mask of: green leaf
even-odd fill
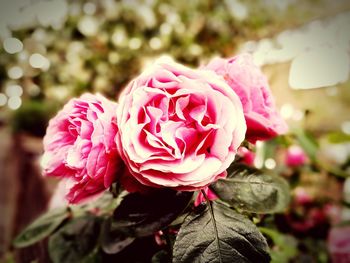
[[[268,174],[263,174],[257,169],[236,164],[229,167],[229,174],[227,178],[221,179],[210,185],[210,187],[220,199],[237,208],[247,212],[258,213],[274,213],[283,211],[288,206],[290,199],[290,190],[287,181],[281,177]]]
[[[191,200],[193,193],[191,192],[181,192],[168,189],[156,189],[143,194],[139,193],[133,193],[126,196],[114,212],[112,219],[105,222],[102,235],[102,248],[107,253],[117,253],[131,243],[135,237],[143,237],[151,235],[168,225],[182,213]]]
[[[337,144],[338,143],[346,143],[350,141],[350,135],[339,131],[335,132],[333,132],[328,134],[328,141],[331,143]]]
[[[270,258],[268,252],[268,247],[265,239],[254,224],[244,216],[239,214],[225,205],[213,202],[211,211],[210,207],[200,206],[198,210],[191,213],[185,220],[178,233],[175,243],[173,253],[173,263],[180,262],[223,263],[258,262],[260,263],[269,262]]]
[[[132,243],[135,239],[135,237],[129,237],[127,231],[126,231],[122,229],[112,229],[112,218],[108,218],[103,224],[102,226],[101,239],[101,244],[103,251],[107,253],[108,254],[115,254],[119,252]]]
[[[126,191],[118,193],[119,194],[115,197],[111,192],[107,191],[105,191],[100,197],[92,201],[79,206],[79,208],[83,209],[85,211],[97,211],[98,215],[105,215],[112,214],[113,212],[120,203],[126,194],[127,193]]]
[[[308,155],[311,160],[316,161],[316,157],[318,149],[318,145],[317,143],[311,135],[305,131],[300,129],[297,129],[293,131],[296,136],[297,140],[298,140],[300,145],[305,151]]]
[[[70,214],[67,208],[58,208],[49,211],[38,218],[33,222],[18,235],[15,239],[13,243],[15,247],[20,248],[28,246],[33,244],[49,236],[52,232],[56,230],[59,225],[66,219],[68,218]]]
[[[164,250],[161,250],[157,252],[152,258],[152,263],[167,263],[171,262],[171,257],[168,252]]]
[[[67,263],[86,262],[91,262],[96,259],[98,237],[100,228],[98,218],[91,216],[87,216],[83,217],[75,218],[68,223],[51,236],[49,240],[49,254],[51,259],[53,263],[59,263],[63,262]]]
[[[275,230],[263,227],[259,227],[259,230],[265,235],[269,237],[270,237],[274,244],[273,250],[271,250],[271,263],[287,263],[296,256],[298,252],[297,247],[297,243],[296,239],[292,236],[283,234]]]

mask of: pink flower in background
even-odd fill
[[[331,229],[328,236],[328,249],[332,259],[332,262],[339,263],[350,263],[350,226],[345,226],[347,227],[336,227]]]
[[[260,69],[253,62],[251,55],[247,54],[242,54],[229,59],[215,58],[206,65],[205,68],[212,70],[224,78],[229,85],[237,94],[241,100],[247,125],[247,130],[246,139],[254,144],[258,140],[267,140],[272,138],[279,134],[285,133],[288,129],[286,124],[277,111],[274,100],[269,87],[267,79]]]
[[[297,205],[306,205],[311,203],[315,200],[314,199],[305,189],[301,187],[298,187],[294,189],[294,195],[295,201]]]
[[[117,131],[117,127],[115,114],[117,109],[117,104],[108,100],[100,95],[84,94],[80,98],[70,100],[64,107],[49,123],[46,134],[44,138],[44,153],[42,163],[44,176],[54,176],[71,179],[74,183],[66,197],[72,203],[77,203],[86,198],[99,193],[109,187],[116,178],[116,173],[121,163],[116,147],[115,138]]]
[[[243,163],[250,166],[253,166],[255,158],[255,153],[251,151],[245,147],[240,147],[238,150],[238,155],[242,158],[241,161]]]
[[[241,102],[233,90],[218,76],[214,72],[206,70],[194,70],[168,60],[169,61],[158,61],[146,71],[130,83],[121,95],[117,115],[119,131],[117,138],[118,148],[132,175],[142,184],[153,187],[170,187],[179,190],[194,190],[202,188],[217,180],[220,176],[233,161],[238,147],[244,139],[246,128]]]
[[[289,166],[294,167],[304,165],[307,161],[307,156],[301,147],[296,145],[292,145],[294,146],[290,146],[287,150],[285,162],[286,165]]]

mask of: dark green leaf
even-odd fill
[[[114,194],[108,191],[105,191],[100,197],[90,202],[86,203],[80,206],[84,211],[96,211],[100,215],[112,214],[115,209],[120,203],[125,195],[126,192],[121,192],[117,194],[119,195],[115,197]]]
[[[160,250],[162,251],[158,251],[152,258],[152,263],[170,263],[171,261],[171,257],[170,257],[168,252],[164,250]]]
[[[228,178],[220,179],[211,185],[210,187],[220,199],[228,203],[234,207],[238,208],[244,211],[256,213],[273,213],[283,211],[289,203],[290,199],[290,192],[288,183],[281,177],[268,174],[262,174],[259,170],[241,165],[232,165],[229,170]]]
[[[51,259],[53,263],[59,263],[63,262],[68,263],[85,262],[89,262],[96,257],[96,246],[98,241],[99,233],[99,223],[97,218],[90,216],[86,216],[73,219],[67,224],[50,237],[49,242],[49,254]]]
[[[69,211],[65,208],[58,208],[49,211],[38,218],[33,222],[15,238],[14,242],[14,246],[19,248],[28,246],[33,244],[43,239],[51,234],[69,215]]]
[[[212,219],[210,208],[206,207],[199,207],[199,211],[191,212],[181,227],[175,242],[173,253],[173,263],[188,262],[214,263],[218,262],[223,263],[258,262],[260,263],[269,262],[270,258],[268,252],[268,247],[265,239],[254,224],[244,216],[239,214],[225,205],[217,203],[212,203],[212,209],[215,220]]]
[[[115,229],[114,230],[111,228],[112,218],[108,218],[103,224],[102,227],[101,240],[101,244],[103,251],[109,254],[115,254],[119,252],[132,243],[135,239],[135,237],[131,237],[127,235],[127,231],[123,230]]]
[[[113,219],[104,223],[102,238],[102,248],[107,253],[116,253],[120,251],[132,242],[135,237],[142,237],[150,235],[170,224],[172,221],[176,219],[187,206],[191,200],[193,193],[191,192],[180,192],[167,189],[149,191],[147,194],[133,193],[126,196],[114,212]]]
[[[191,192],[181,192],[168,189],[163,189],[161,190],[155,190],[146,194],[137,193],[133,193],[126,196],[117,208],[114,213],[112,224],[112,229],[118,229],[122,228],[127,229],[127,232],[132,236],[138,237],[147,236],[152,234],[166,226],[179,216],[180,213],[186,208],[192,197],[193,193]]]

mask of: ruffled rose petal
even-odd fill
[[[217,180],[234,159],[237,149],[243,140],[246,130],[246,126],[241,102],[235,93],[220,76],[209,70],[194,70],[170,61],[160,60],[131,82],[122,93],[119,100],[120,104],[117,111],[117,118],[119,131],[116,140],[120,155],[127,165],[131,175],[141,184],[151,187],[170,187],[181,190],[191,191],[202,188]]]
[[[42,164],[43,168],[43,174],[47,176],[55,176],[69,179],[75,184],[68,190],[67,199],[72,203],[78,203],[104,191],[116,180],[117,173],[123,166],[120,159],[115,140],[118,129],[116,123],[116,116],[117,104],[106,99],[100,95],[84,94],[80,98],[70,100],[54,118],[50,120],[44,140],[44,152]]]

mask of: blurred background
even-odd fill
[[[340,222],[344,225],[349,225],[350,182],[347,178],[350,174],[350,79],[350,2],[346,0],[201,0],[143,0],[88,0],[16,0],[10,1],[0,0],[0,207],[0,257],[6,262],[28,262],[46,257],[45,245],[14,251],[10,243],[14,236],[26,225],[46,209],[56,184],[54,180],[40,177],[40,158],[42,151],[42,139],[49,119],[71,98],[86,92],[101,93],[112,99],[116,99],[120,90],[134,77],[161,55],[170,55],[180,62],[192,66],[199,66],[215,56],[229,57],[242,52],[249,52],[267,75],[280,112],[290,125],[291,135],[265,144],[258,144],[254,162],[257,167],[276,171],[290,180],[294,198],[289,211],[264,221],[265,233],[269,238],[275,262],[328,262],[339,247],[332,237],[332,231]],[[287,158],[298,158],[299,162],[288,164]],[[350,239],[344,251],[348,252],[350,261]]]

